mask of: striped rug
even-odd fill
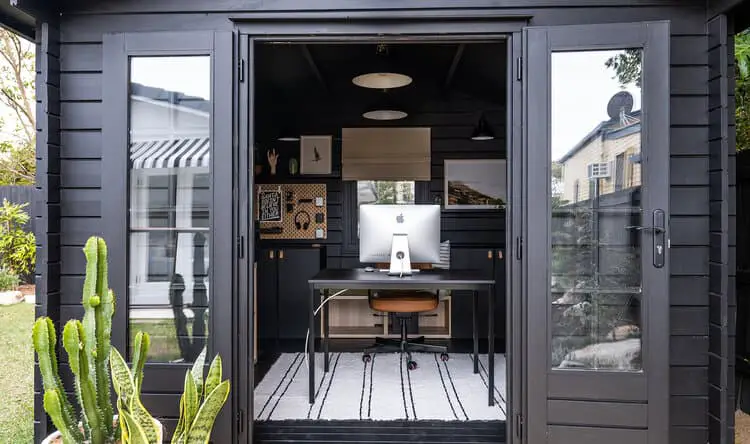
[[[308,376],[304,353],[286,353],[281,355],[256,388],[254,399],[254,416],[257,421],[302,419],[325,420],[436,420],[455,421],[484,420],[506,420],[505,384],[506,364],[504,355],[495,354],[495,406],[488,406],[487,355],[480,355],[480,374],[473,374],[472,354],[451,353],[449,361],[442,362],[438,355],[418,353],[412,354],[419,367],[412,371],[407,370],[405,357],[398,353],[376,354],[369,364],[362,363],[362,353],[330,353],[330,372],[324,373],[322,369],[322,354],[316,354],[316,402],[311,406],[307,400]]]

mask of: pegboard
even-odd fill
[[[259,226],[261,239],[276,239],[321,240],[327,238],[327,192],[325,184],[262,184],[256,185],[255,202],[255,219]],[[264,218],[271,220],[260,220],[262,206]],[[279,232],[267,232],[266,229],[282,230]],[[276,214],[276,205],[280,205],[280,212]],[[306,230],[303,225],[309,221]],[[316,215],[320,218],[320,222],[316,220]]]

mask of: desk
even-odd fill
[[[315,319],[314,312],[317,305],[327,298],[330,290],[358,289],[375,290],[471,290],[473,294],[473,336],[474,374],[479,373],[478,358],[478,291],[486,289],[488,296],[488,336],[489,340],[488,359],[488,402],[490,406],[494,405],[494,289],[495,281],[482,276],[481,272],[470,270],[423,270],[410,276],[403,277],[391,276],[384,272],[367,272],[362,269],[324,269],[308,281],[310,288],[309,311],[309,327],[310,335],[307,346],[309,374],[309,402],[313,405],[315,398]],[[328,303],[322,309],[324,318],[323,335],[324,371],[329,372],[328,345],[329,322],[328,315]]]

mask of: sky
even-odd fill
[[[210,56],[182,56],[180,57],[135,57],[131,59],[131,81],[148,86],[160,88],[171,91],[175,91],[210,100],[211,87]]]
[[[557,160],[574,146],[600,122],[609,119],[607,112],[607,104],[612,96],[623,89],[617,80],[613,79],[614,70],[605,66],[605,61],[619,51],[587,51],[585,52],[560,52],[552,54],[552,73],[551,77],[552,95],[551,117],[552,159]],[[634,101],[633,110],[639,110],[641,106],[641,89],[629,84],[627,89],[633,95]]]

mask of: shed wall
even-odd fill
[[[480,13],[529,16],[531,25],[538,26],[659,20],[671,20],[671,207],[671,284],[670,407],[671,443],[706,443],[708,436],[709,384],[709,214],[709,96],[708,39],[705,5],[689,6],[683,2],[610,0],[605,7],[592,7],[590,1],[506,1],[473,0]],[[232,29],[231,16],[251,18],[258,13],[282,10],[293,16],[301,1],[287,0],[242,2],[238,1],[169,0],[151,1],[130,0],[124,1],[93,2],[90,6],[71,7],[60,18],[60,51],[52,37],[45,56],[52,66],[60,59],[59,112],[54,99],[39,97],[53,105],[40,121],[40,131],[50,131],[47,143],[40,144],[40,157],[54,152],[40,189],[46,195],[40,214],[48,226],[40,241],[44,266],[38,270],[40,312],[59,313],[61,322],[81,315],[80,294],[83,279],[84,259],[80,249],[88,236],[102,233],[102,201],[109,197],[102,194],[101,160],[108,150],[125,148],[108,146],[102,139],[102,118],[104,106],[112,106],[102,102],[102,37],[104,33],[119,32]],[[325,11],[344,8],[366,14],[386,14],[398,9],[436,9],[438,13],[450,14],[455,2],[435,0],[410,4],[402,1],[335,1],[304,3],[305,8]],[[163,389],[157,392],[144,390],[145,402],[155,415],[174,418],[178,412],[179,390]],[[57,92],[56,70],[47,71],[46,88],[54,96]],[[36,400],[39,406],[41,397],[37,387]],[[53,183],[51,189],[45,188],[46,180]],[[39,424],[37,439],[44,430]],[[36,419],[44,417],[37,408]]]

